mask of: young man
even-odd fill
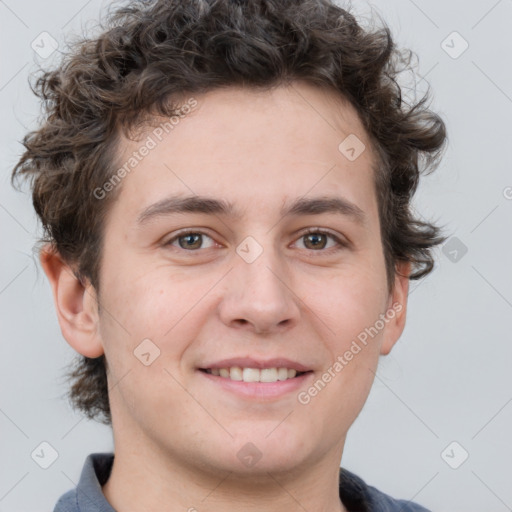
[[[388,30],[365,31],[349,13],[327,0],[177,1],[134,2],[113,14],[101,36],[79,44],[57,69],[42,76],[36,86],[48,109],[44,124],[24,139],[26,150],[13,174],[32,176],[34,206],[46,231],[40,259],[51,286],[63,337],[81,355],[71,391],[72,402],[86,414],[113,426],[115,454],[92,454],[87,458],[78,487],[61,497],[54,511],[326,511],[422,511],[421,505],[391,498],[340,466],[346,435],[369,394],[380,354],[388,354],[404,329],[409,279],[425,276],[433,267],[430,249],[443,240],[437,227],[416,220],[409,209],[423,163],[433,168],[445,140],[444,123],[421,102],[413,106],[403,103],[396,77],[407,59],[395,49]]]

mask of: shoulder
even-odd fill
[[[114,458],[114,453],[92,453],[86,459],[77,486],[60,497],[55,506],[53,512],[114,512],[114,510],[107,501],[102,491],[102,485],[106,482],[109,477]]]
[[[400,499],[395,499],[374,487],[366,484],[360,477],[349,471],[343,468],[340,471],[339,489],[340,491],[340,498],[347,509],[351,512],[430,512],[429,510],[418,504],[408,500]]]
[[[79,511],[77,500],[77,495],[76,488],[67,492],[59,498],[54,508],[53,512],[72,512]]]
[[[371,486],[367,486],[375,506],[374,507],[376,512],[424,512],[431,512],[423,506],[408,500],[400,499],[395,499],[388,495]]]

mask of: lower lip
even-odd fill
[[[262,399],[280,398],[287,394],[298,391],[313,374],[313,372],[308,372],[294,378],[270,383],[237,381],[224,377],[216,376],[199,370],[199,373],[208,379],[213,383],[228,391],[245,398]]]

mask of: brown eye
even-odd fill
[[[208,248],[213,246],[213,244],[207,247],[204,247],[204,237],[213,241],[209,236],[204,233],[200,232],[192,231],[184,232],[177,235],[164,244],[166,246],[170,246],[189,251],[195,251],[199,249],[203,249]],[[174,245],[177,241],[178,246]]]
[[[343,242],[340,238],[333,234],[333,233],[318,229],[310,229],[310,230],[302,234],[299,240],[303,240],[304,248],[311,251],[322,252],[329,252],[338,250],[347,247],[347,243]],[[330,246],[328,246],[330,239],[335,243]]]
[[[324,249],[327,242],[327,236],[322,233],[312,233],[310,234],[304,235],[305,244],[308,248],[315,249]]]
[[[202,234],[189,234],[181,236],[177,239],[181,248],[186,249],[196,249],[201,247],[202,241]]]

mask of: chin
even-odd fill
[[[280,480],[279,475],[288,476],[296,470],[301,468],[304,462],[295,456],[292,458],[287,454],[274,454],[271,456],[264,457],[251,463],[242,463],[238,460],[234,461],[226,461],[222,466],[217,468],[217,475],[219,470],[231,473],[229,477],[232,480],[239,480],[241,483],[246,482],[252,489],[259,484],[267,486],[270,478],[274,477]]]
[[[243,478],[247,477],[256,478],[261,477],[261,481],[268,483],[269,474],[287,473],[307,463],[312,457],[306,453],[307,449],[305,441],[295,440],[290,436],[281,436],[276,433],[268,435],[268,430],[263,434],[238,436],[218,449],[224,451],[222,458],[216,457],[218,469],[221,465],[223,470],[232,472]]]

